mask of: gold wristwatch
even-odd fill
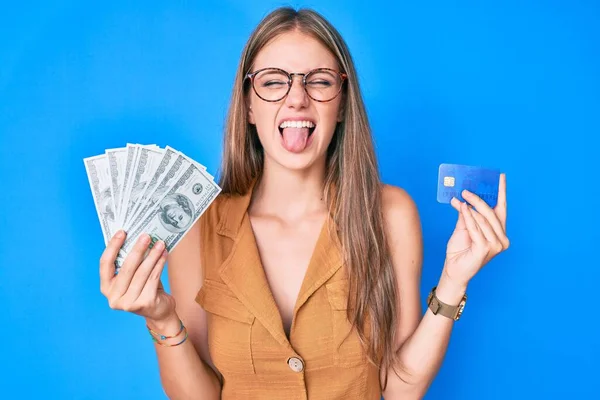
[[[466,293],[463,297],[461,301],[458,306],[453,306],[446,304],[442,302],[437,298],[435,293],[436,287],[433,287],[431,291],[428,296],[427,301],[428,306],[435,315],[439,314],[456,321],[460,319],[466,303],[467,297]]]

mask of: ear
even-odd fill
[[[251,105],[249,105],[248,108],[248,123],[251,124],[255,125],[255,121],[254,116]]]

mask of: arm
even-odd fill
[[[383,208],[385,229],[397,281],[397,291],[398,334],[395,346],[400,364],[395,366],[399,376],[392,370],[387,372],[387,387],[383,393],[384,399],[418,399],[424,394],[428,386],[426,376],[434,376],[443,356],[448,340],[450,330],[449,321],[432,321],[445,326],[438,327],[436,335],[425,319],[421,320],[422,312],[419,287],[423,260],[423,245],[421,225],[416,205],[405,191],[396,187],[385,185],[383,192]],[[437,337],[435,346],[431,341],[430,335]]]
[[[148,325],[155,331],[168,335],[176,334],[180,329],[179,319],[181,319],[188,331],[188,339],[183,344],[173,347],[166,347],[155,344],[162,384],[165,392],[170,400],[215,399],[219,399],[221,390],[219,379],[211,367],[208,349],[206,319],[205,312],[194,300],[196,295],[202,284],[202,277],[200,239],[200,225],[198,221],[185,236],[168,257],[169,268],[168,272],[171,294],[175,298],[176,310],[164,319],[159,321],[147,320]],[[170,341],[178,342],[183,338],[179,336]]]
[[[454,321],[441,315],[435,315],[428,309],[420,320],[421,311],[419,289],[423,249],[421,229],[417,208],[407,193],[400,189],[387,186],[384,190],[383,201],[384,219],[398,286],[399,336],[396,346],[398,359],[395,371],[388,371],[388,385],[383,394],[386,399],[419,399],[423,397],[439,370],[447,349]],[[500,252],[508,248],[508,240],[505,234],[506,208],[505,177],[501,176],[498,206],[493,211],[478,197],[467,193],[462,195],[480,211],[473,211],[454,199],[451,205],[459,211],[457,226],[447,245],[446,261],[436,289],[436,296],[446,304],[457,305],[465,294],[469,280],[492,258]]]

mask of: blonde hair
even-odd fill
[[[224,153],[221,166],[220,185],[224,194],[246,194],[254,180],[261,176],[264,158],[264,154],[254,126],[248,123],[247,98],[249,87],[245,77],[252,67],[257,54],[267,43],[280,34],[297,30],[318,39],[336,58],[340,69],[349,76],[343,90],[341,107],[344,111],[344,119],[337,126],[327,153],[325,191],[327,203],[336,225],[350,285],[348,315],[349,320],[355,327],[371,361],[382,369],[386,378],[383,387],[387,385],[387,370],[395,364],[395,348],[397,313],[397,296],[395,275],[385,235],[381,203],[381,185],[371,132],[353,61],[347,46],[338,31],[324,18],[314,10],[283,7],[273,11],[262,20],[251,35],[243,51],[236,75],[232,97],[225,130]]]

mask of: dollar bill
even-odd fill
[[[129,232],[126,240],[120,251],[116,261],[117,270],[121,267],[127,255],[135,244],[141,234],[146,233],[150,235],[152,240],[151,246],[159,240],[165,241],[167,251],[172,251],[191,227],[205,211],[221,190],[205,172],[194,163],[189,163],[188,166],[169,189],[144,216],[140,223]]]
[[[117,208],[119,208],[119,213],[118,218],[119,224],[122,228],[124,225],[124,218],[126,211],[127,204],[129,200],[133,175],[136,167],[135,164],[137,163],[139,154],[139,149],[142,145],[132,145],[133,149],[133,156],[131,162],[126,165],[125,170],[126,170],[122,194],[121,195],[121,205]]]
[[[132,173],[131,183],[128,191],[126,204],[124,210],[122,221],[124,227],[129,221],[130,216],[133,215],[134,207],[139,204],[140,198],[147,185],[156,171],[157,166],[163,157],[164,151],[156,146],[141,146],[137,153],[139,153]]]
[[[173,184],[192,162],[181,154],[177,154],[174,161],[169,169],[165,174],[161,174],[159,183],[155,187],[151,194],[149,194],[147,199],[143,205],[138,210],[127,225],[125,229],[129,230],[135,227],[154,206],[161,199],[164,194]]]
[[[150,234],[154,243],[158,240],[164,240],[167,245],[167,250],[171,251],[218,195],[221,190],[204,166],[182,153],[168,146],[164,150],[155,144],[145,145],[127,143],[126,147],[107,149],[103,154],[83,159],[96,210],[106,246],[116,231],[124,228],[128,233],[125,243],[121,249],[116,264],[116,272],[141,233],[146,232]]]
[[[108,157],[104,154],[83,159],[94,202],[96,211],[98,216],[105,244],[111,239],[114,233],[116,218],[112,196],[112,184]]]
[[[125,229],[131,226],[132,220],[135,220],[143,206],[145,205],[150,195],[152,195],[156,186],[160,183],[164,176],[168,173],[175,162],[179,153],[174,149],[168,146],[167,146],[161,159],[150,180],[143,191],[128,219],[125,225]],[[139,221],[138,217],[137,221]]]
[[[117,219],[119,225],[123,227],[124,211],[124,203],[126,203],[128,197],[134,165],[137,160],[138,153],[141,146],[136,144],[127,144],[127,153],[126,160],[123,177],[123,181],[121,194],[120,203],[117,207],[118,214]]]
[[[112,198],[114,207],[116,224],[118,224],[119,210],[121,200],[121,196],[125,170],[125,165],[127,161],[128,147],[123,147],[121,148],[117,148],[107,149],[105,152],[107,156],[109,164],[109,169],[111,181]]]

